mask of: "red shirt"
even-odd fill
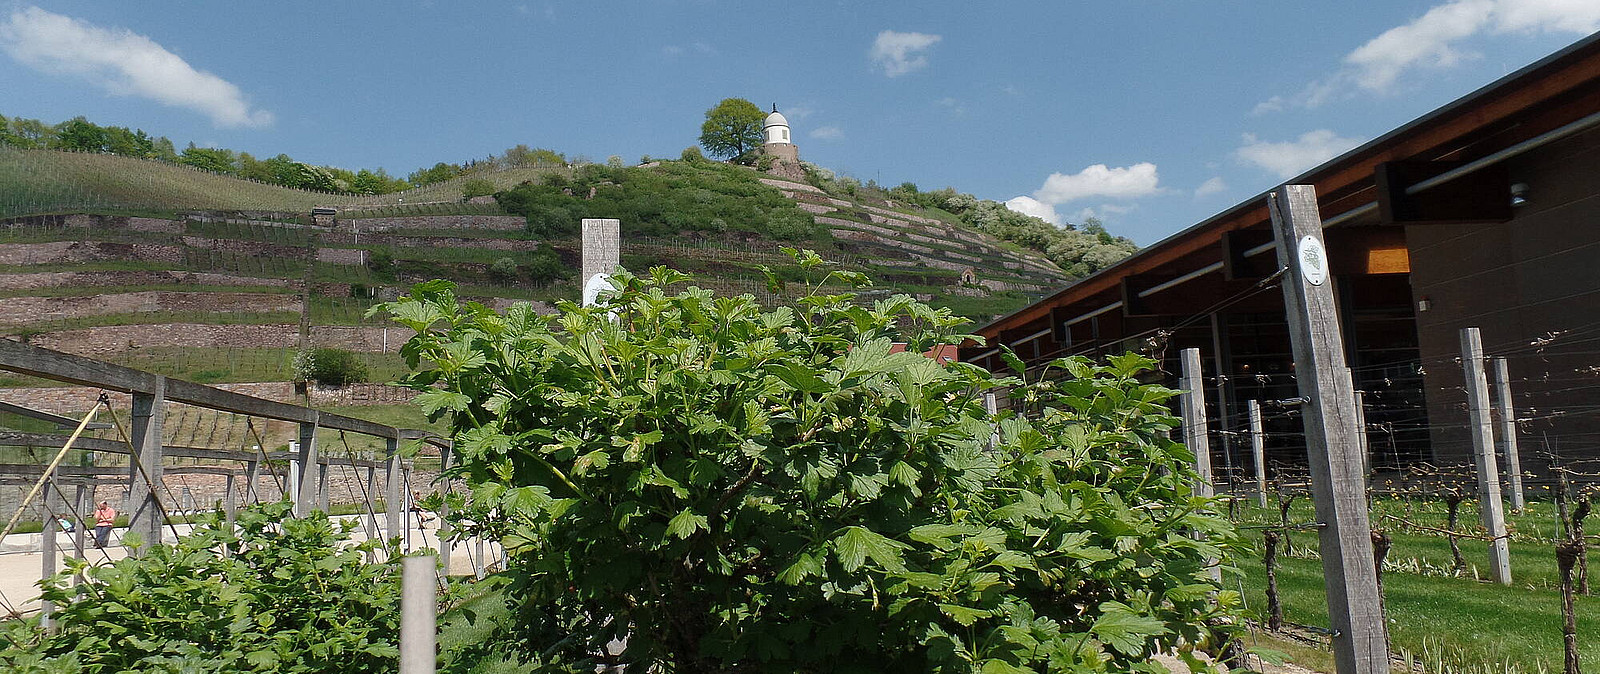
[[[116,512],[113,508],[106,506],[95,509],[96,526],[110,526],[114,524]]]

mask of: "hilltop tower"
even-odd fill
[[[775,175],[793,179],[804,179],[804,171],[800,164],[797,146],[792,142],[790,126],[786,118],[779,112],[775,103],[771,113],[765,119],[763,127],[764,142],[760,150],[760,155],[772,157],[770,172]]]

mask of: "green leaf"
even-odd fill
[[[970,627],[980,619],[990,616],[990,611],[951,604],[942,603],[937,606],[943,614],[953,619],[964,627]]]
[[[846,527],[844,532],[833,540],[836,557],[847,571],[853,572],[861,568],[869,558],[883,569],[893,572],[905,572],[905,566],[899,552],[909,546],[860,526]]]
[[[464,394],[446,390],[430,390],[417,395],[415,401],[425,415],[431,418],[439,412],[445,410],[460,412],[467,410],[471,402],[471,398]]]
[[[666,532],[681,539],[686,539],[697,530],[705,530],[709,531],[708,520],[706,516],[694,513],[691,509],[684,509],[671,519],[667,526]]]
[[[1100,604],[1101,615],[1089,630],[1099,639],[1125,655],[1136,656],[1144,654],[1146,642],[1152,637],[1167,634],[1169,631],[1159,619],[1139,613],[1127,605],[1119,602],[1112,601]]]

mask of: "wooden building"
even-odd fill
[[[1480,326],[1487,355],[1507,357],[1525,469],[1542,474],[1547,447],[1565,457],[1600,457],[1600,39],[1599,33],[1288,181],[1316,186],[1353,377],[1365,397],[1369,446],[1377,468],[1429,461],[1453,464],[1470,460],[1459,336],[1461,327]],[[989,342],[962,348],[961,359],[1001,369],[996,347],[1004,344],[1033,366],[1071,353],[1096,356],[1132,349],[1160,358],[1175,387],[1180,349],[1197,346],[1204,353],[1215,467],[1246,468],[1249,454],[1239,436],[1248,399],[1268,403],[1269,461],[1304,461],[1293,406],[1269,404],[1297,396],[1266,199],[1263,193],[1176,234],[1113,266],[975,331]]]

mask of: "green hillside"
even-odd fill
[[[173,213],[188,210],[306,213],[318,206],[371,208],[407,204],[455,204],[461,201],[463,182],[486,178],[498,189],[507,189],[523,181],[536,180],[549,173],[567,171],[561,167],[520,167],[476,172],[402,192],[374,196],[329,193],[287,188],[199,170],[179,164],[108,154],[68,152],[40,149],[22,149],[0,145],[0,217],[74,211]],[[449,213],[451,208],[435,209]]]
[[[803,283],[773,293],[760,270],[767,266],[793,282],[806,276],[781,247],[811,248],[844,269],[864,272],[878,283],[865,299],[899,291],[980,321],[1017,309],[1073,279],[1045,250],[1017,243],[1047,224],[986,206],[966,195],[888,191],[829,178],[802,182],[780,179],[747,167],[700,160],[653,162],[644,166],[594,165],[479,170],[419,189],[379,196],[334,195],[257,183],[172,164],[111,155],[0,148],[0,334],[192,380],[218,382],[284,380],[294,353],[304,346],[332,346],[360,353],[372,381],[386,380],[401,370],[396,350],[407,336],[366,311],[417,282],[443,277],[459,284],[459,294],[502,308],[516,301],[553,302],[577,297],[581,218],[617,218],[623,222],[622,263],[632,270],[663,264],[693,274],[696,284],[724,293],[750,293],[768,305],[795,301]],[[1119,251],[1102,233],[1064,232],[1048,242]],[[499,193],[465,204],[461,193],[466,180],[488,180]],[[311,207],[333,207],[338,215],[312,223]],[[8,376],[0,385],[38,384],[25,378]]]

